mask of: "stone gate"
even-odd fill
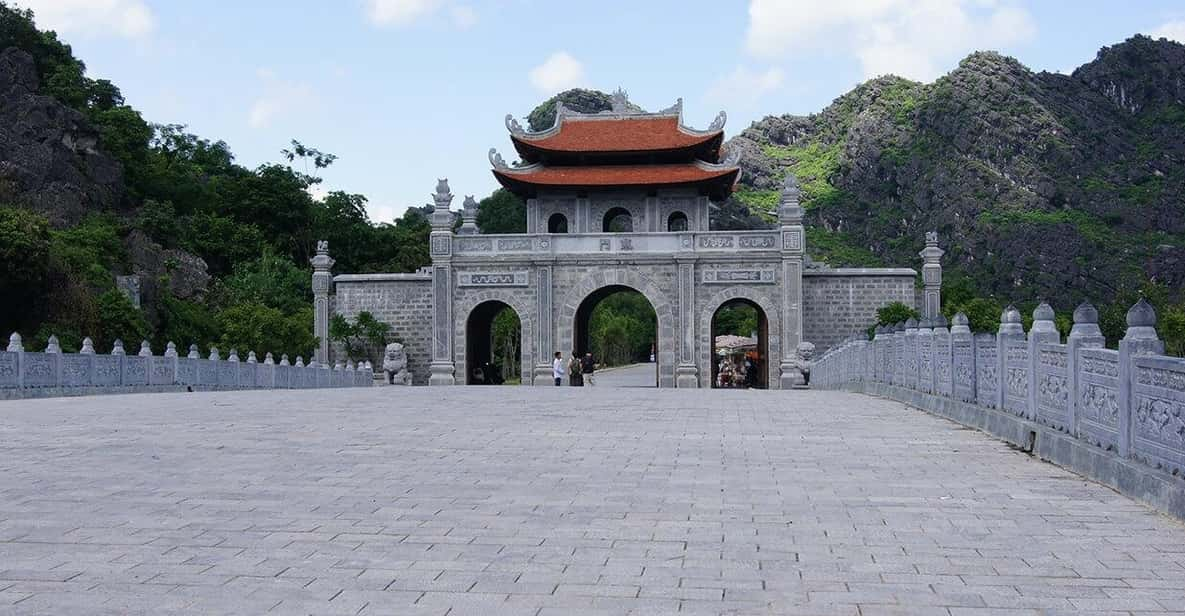
[[[633,111],[619,92],[612,111],[583,115],[558,104],[554,126],[542,132],[527,132],[509,115],[505,120],[521,162],[511,167],[493,148],[488,154],[497,180],[526,201],[527,234],[481,234],[476,224],[476,201],[465,198],[461,226],[454,232],[453,196],[445,179],[436,186],[430,243],[432,265],[412,274],[331,275],[328,252],[313,260],[317,336],[326,341],[330,312],[352,317],[366,310],[390,325],[407,350],[415,384],[463,384],[473,365],[468,325],[497,305],[513,308],[521,323],[523,384],[552,384],[551,355],[586,350],[587,305],[611,290],[628,289],[643,295],[657,316],[655,348],[656,380],[659,387],[709,387],[712,379],[712,318],[720,306],[741,300],[759,311],[764,382],[773,388],[790,386],[799,375],[791,363],[799,341],[811,341],[823,351],[874,322],[876,309],[893,301],[919,306],[916,270],[906,268],[834,269],[812,263],[808,257],[798,186],[790,175],[782,192],[776,229],[748,231],[711,230],[709,225],[711,203],[727,198],[740,174],[736,155],[723,156],[723,111],[706,131],[683,126],[681,101],[657,114]],[[937,293],[941,277],[936,238],[928,238],[924,309],[937,315]],[[333,351],[323,343],[321,360]]]

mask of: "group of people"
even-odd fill
[[[717,380],[716,387],[721,388],[754,388],[759,386],[760,364],[753,356],[746,354],[741,362],[729,357],[722,358],[717,368]]]
[[[591,353],[587,353],[581,358],[577,352],[573,351],[570,358],[566,363],[561,352],[557,351],[554,356],[553,365],[553,375],[556,386],[561,386],[566,375],[570,386],[583,386],[586,382],[590,386],[595,386],[595,375],[596,363]]]

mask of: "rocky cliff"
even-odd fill
[[[1031,71],[1015,60],[989,51],[970,55],[952,72],[928,85],[889,76],[865,82],[814,116],[769,116],[730,140],[729,147],[742,148],[744,173],[733,203],[771,220],[781,179],[790,170],[804,187],[812,254],[836,265],[915,264],[925,230],[936,229],[943,236],[948,272],[971,279],[980,292],[1003,298],[1042,296],[1067,304],[1087,295],[1096,299],[1149,279],[1180,289],[1185,278],[1185,45],[1138,36],[1100,51],[1096,59],[1068,75]]]
[[[15,47],[0,51],[0,202],[25,207],[44,215],[56,226],[67,226],[77,223],[89,212],[105,210],[122,204],[124,185],[122,169],[117,161],[99,148],[99,133],[80,112],[63,104],[52,97],[39,94],[39,79],[33,56]]]

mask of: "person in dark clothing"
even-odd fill
[[[569,385],[572,386],[583,386],[583,379],[582,360],[574,350],[568,363]]]
[[[581,362],[581,368],[583,380],[590,386],[595,386],[595,379],[594,374],[596,366],[595,361],[591,353],[590,352],[585,354],[585,355]]]

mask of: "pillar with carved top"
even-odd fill
[[[327,241],[323,240],[317,242],[317,253],[310,261],[313,267],[312,282],[311,281],[314,298],[314,335],[319,342],[314,356],[318,362],[328,362],[330,349],[329,332],[330,310],[330,303],[329,298],[332,287],[332,276],[331,271],[335,261],[329,255]]]
[[[692,256],[676,256],[678,271],[678,310],[681,336],[678,341],[679,360],[675,370],[677,388],[696,388],[699,384],[698,369],[695,362],[695,343],[697,339],[695,323],[695,262]]]
[[[552,364],[553,354],[558,350],[553,341],[553,313],[552,304],[553,290],[552,281],[553,267],[551,261],[538,261],[533,262],[536,278],[537,306],[536,345],[536,364],[533,369],[532,385],[541,386],[554,385],[554,380]]]
[[[936,231],[930,231],[925,234],[926,246],[918,255],[923,258],[923,278],[924,290],[922,312],[924,318],[936,318],[940,313],[940,292],[942,277],[942,271],[940,260],[945,253],[938,245],[938,236]]]
[[[431,218],[430,251],[432,262],[433,323],[432,358],[429,368],[429,386],[455,385],[455,365],[453,355],[453,287],[451,262],[453,233],[453,215],[449,208],[453,197],[446,179],[439,179],[433,196],[434,210]]]
[[[800,190],[793,175],[788,173],[783,189],[778,213],[780,225],[783,284],[781,302],[781,332],[780,387],[786,390],[803,381],[796,360],[797,345],[802,341],[802,274],[805,251],[805,231],[802,223],[803,211],[799,203]]]

